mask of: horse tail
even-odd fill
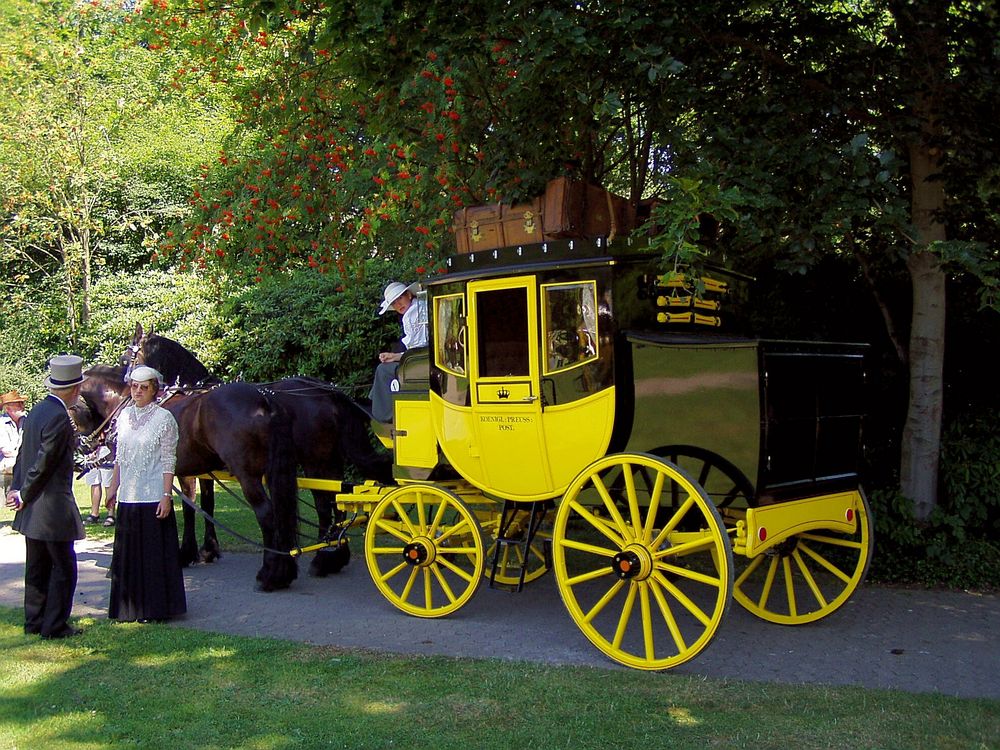
[[[270,420],[266,472],[267,487],[271,498],[276,535],[275,541],[281,549],[291,549],[297,542],[297,467],[292,428],[292,414],[270,393],[260,390],[267,402]]]

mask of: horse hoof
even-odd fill
[[[338,573],[350,562],[350,548],[346,543],[337,547],[332,547],[320,550],[310,564],[309,574],[314,577],[325,577],[329,575]]]

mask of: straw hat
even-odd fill
[[[58,355],[51,358],[49,362],[49,374],[43,381],[46,388],[51,389],[58,389],[67,388],[84,382],[87,378],[82,372],[83,359],[76,355]]]
[[[415,282],[408,286],[399,282],[392,282],[384,289],[384,299],[378,314],[381,315],[390,309],[393,303],[403,294],[408,291],[415,296],[419,290],[419,283]]]
[[[0,396],[0,408],[12,403],[19,403],[23,404],[26,403],[26,399],[15,389],[14,389]]]

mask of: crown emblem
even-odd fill
[[[510,395],[510,391],[504,387],[500,387],[497,392],[498,399],[508,399]]]

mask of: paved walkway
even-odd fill
[[[185,573],[189,613],[176,625],[209,631],[397,653],[501,658],[621,669],[590,645],[563,608],[552,576],[546,576],[515,595],[482,587],[472,601],[451,617],[433,620],[408,617],[389,605],[375,589],[358,554],[340,575],[318,580],[302,574],[289,590],[268,594],[254,590],[259,555],[230,553],[215,564],[188,569]],[[712,644],[696,658],[671,673],[771,682],[849,685],[1000,699],[1000,597],[965,593],[864,587],[838,612],[820,623],[799,627],[784,627],[763,622],[733,604]],[[106,617],[110,543],[85,540],[77,544],[80,578],[73,614]],[[0,605],[22,606],[24,540],[5,526],[0,529]]]

